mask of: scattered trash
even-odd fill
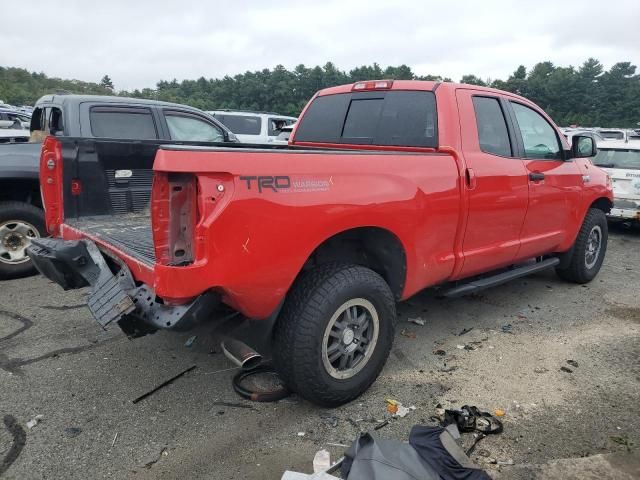
[[[237,394],[246,399],[257,402],[273,402],[281,400],[289,396],[291,393],[278,375],[274,367],[269,363],[264,363],[250,370],[241,370],[236,373],[232,380],[232,385]]]
[[[566,363],[576,368],[578,367],[578,362],[574,360],[567,360],[567,362]]]
[[[44,415],[40,414],[38,415],[37,415],[32,419],[28,421],[27,421],[26,425],[28,429],[32,429],[33,428],[44,419]]]
[[[338,423],[338,417],[332,416],[334,415],[325,414],[321,414],[320,417],[322,419],[333,427],[337,427]]]
[[[442,356],[446,355],[446,351],[441,349],[438,349],[433,351],[433,354],[440,356]]]
[[[417,338],[417,337],[416,333],[408,330],[403,329],[400,333],[404,336],[408,338],[413,339]]]
[[[305,432],[301,431],[297,433],[297,436],[302,437],[303,437],[307,434]]]
[[[540,374],[547,373],[548,371],[548,369],[544,367],[537,367],[533,369],[534,373]]]
[[[471,328],[465,328],[457,335],[460,336],[461,336],[472,331],[474,327],[469,327]]]
[[[379,430],[384,427],[388,425],[389,424],[389,420],[386,420],[374,426],[374,430]]]
[[[408,318],[407,321],[414,324],[421,326],[425,326],[426,325],[426,321],[420,317],[416,317],[418,318]]]
[[[338,443],[333,443],[327,442],[326,445],[336,447],[347,448],[348,446],[349,445]],[[388,424],[388,421],[387,422]]]
[[[563,366],[559,368],[561,369],[560,370],[565,372],[568,373],[573,373],[573,370],[567,367]]]
[[[197,336],[195,335],[191,337],[184,343],[185,347],[190,348],[193,344],[197,338]]]
[[[464,346],[464,350],[471,351],[476,350],[477,348],[477,347],[471,344],[465,344]]]
[[[449,373],[454,371],[458,369],[460,367],[453,365],[455,366],[444,367],[440,368],[439,371],[445,373]]]
[[[461,350],[465,349],[466,345],[456,345],[456,348]]]
[[[484,457],[488,457],[490,456],[490,452],[489,451],[484,449],[480,449],[479,451],[478,449],[477,455]]]
[[[395,400],[391,399],[386,399],[385,401],[387,405],[386,409],[388,413],[390,413],[394,416],[398,417],[403,418],[411,411],[415,410],[417,408],[414,406],[406,407],[399,402]]]
[[[513,328],[512,324],[506,324],[501,327],[502,332],[505,333],[513,334],[512,328]]]
[[[506,414],[505,410],[498,408],[494,410],[494,415],[498,417],[504,417]]]
[[[66,427],[64,430],[65,433],[72,438],[78,436],[82,431],[82,429],[78,427]]]
[[[162,388],[168,385],[180,377],[191,371],[197,367],[196,365],[192,365],[192,366],[184,370],[173,377],[167,380],[151,390],[144,394],[143,394],[132,401],[135,404],[146,398]]]
[[[324,449],[317,451],[314,457],[313,462],[313,472],[317,473],[325,471],[331,467],[330,454],[327,450]]]
[[[116,441],[118,437],[118,432],[115,433],[117,434],[115,434],[111,445],[112,449],[115,445]]]
[[[510,460],[503,460],[505,461],[497,460],[496,463],[497,465],[502,466],[510,466],[514,465],[514,461],[509,459]]]

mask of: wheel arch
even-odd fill
[[[309,256],[304,264],[300,273],[304,272],[319,265],[333,262],[350,263],[367,267],[379,274],[386,281],[397,300],[401,299],[406,281],[407,269],[407,257],[405,248],[396,234],[386,228],[375,226],[367,226],[350,228],[334,234],[318,245]]]
[[[593,201],[589,206],[587,210],[592,209],[597,209],[602,210],[605,214],[609,213],[613,206],[613,202],[609,198],[605,197],[600,197]]]
[[[5,201],[17,201],[26,203],[34,206],[38,208],[43,208],[40,192],[39,180],[35,178],[8,178],[4,177],[0,179],[0,202]]]

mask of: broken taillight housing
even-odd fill
[[[194,233],[198,215],[197,200],[197,183],[194,175],[173,173],[156,172],[154,176],[151,197],[151,211],[154,245],[157,263],[168,265],[185,265],[193,262],[194,256]]]

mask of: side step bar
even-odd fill
[[[514,279],[522,277],[557,265],[561,262],[559,258],[553,257],[535,263],[522,266],[491,276],[473,280],[469,282],[454,287],[443,292],[442,296],[446,298],[452,298],[461,296],[505,283]]]

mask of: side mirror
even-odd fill
[[[595,140],[592,137],[584,135],[576,135],[572,137],[572,141],[571,158],[583,158],[592,157],[596,155],[598,151]]]

